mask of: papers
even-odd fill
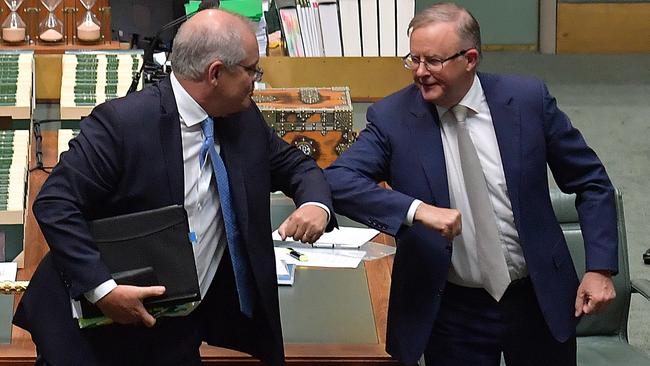
[[[17,263],[15,262],[2,262],[4,263],[0,263],[0,282],[5,281],[14,281],[16,280],[17,268]]]
[[[301,266],[314,267],[347,268],[356,268],[359,264],[365,255],[365,251],[357,250],[301,248],[298,250],[301,254],[305,254],[308,258],[306,261],[301,261],[290,256],[287,247],[275,247],[275,253],[276,261],[284,261],[287,265],[292,264]]]
[[[296,265],[292,263],[287,264],[284,260],[280,259],[276,255],[276,267],[277,281],[278,285],[293,285],[295,276],[295,269]]]
[[[357,249],[362,245],[370,240],[380,233],[379,231],[368,228],[340,227],[339,229],[335,229],[331,232],[323,234],[320,239],[313,244],[313,248],[338,248]],[[273,240],[280,241],[282,240],[277,230],[272,233]],[[287,238],[286,243],[296,242],[290,238]]]

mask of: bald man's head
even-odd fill
[[[196,81],[200,80],[210,63],[217,59],[221,60],[227,67],[241,62],[246,56],[245,45],[256,43],[256,39],[252,23],[245,18],[225,11],[214,9],[199,11],[181,26],[174,40],[171,58],[172,67],[176,75],[186,79]]]

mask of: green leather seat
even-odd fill
[[[623,205],[621,193],[616,191],[616,201],[618,216],[619,250],[619,274],[613,277],[617,297],[603,312],[582,318],[577,328],[578,358],[578,365],[593,366],[603,365],[632,366],[650,366],[650,358],[641,351],[628,344],[627,325],[630,303],[631,293],[639,287],[638,291],[647,294],[650,287],[649,280],[635,281],[633,285],[630,280],[627,244]],[[551,196],[555,212],[567,240],[574,264],[580,276],[585,272],[585,258],[583,242],[577,214],[575,207],[575,196],[564,194],[558,191],[553,191]]]
[[[619,263],[619,272],[613,279],[617,295],[615,300],[603,311],[595,315],[585,316],[581,319],[577,329],[577,365],[582,366],[650,366],[650,358],[642,352],[629,344],[627,334],[627,324],[632,291],[642,293],[647,299],[650,292],[650,280],[630,281],[627,245],[623,206],[621,194],[617,190],[616,198],[618,217],[619,247],[618,251]],[[566,238],[576,270],[581,279],[585,269],[585,258],[583,242],[577,214],[575,207],[575,196],[564,194],[557,190],[551,191],[551,197],[556,216]]]

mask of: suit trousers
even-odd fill
[[[500,302],[495,301],[484,289],[463,287],[448,282],[443,295],[440,308],[429,343],[425,351],[425,361],[427,366],[499,366],[502,352],[507,366],[576,366],[576,341],[575,336],[564,342],[557,341],[550,332],[539,307],[532,283],[528,277],[511,282]]]

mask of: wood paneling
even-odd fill
[[[411,83],[412,79],[411,72],[403,67],[401,57],[321,57],[313,58],[267,57],[260,59],[260,66],[265,70],[264,81],[274,88],[295,87],[316,87],[349,86],[352,100],[356,102],[362,102],[375,101],[388,95]]]
[[[616,53],[639,52],[650,52],[650,3],[562,3],[558,5],[557,53]]]

